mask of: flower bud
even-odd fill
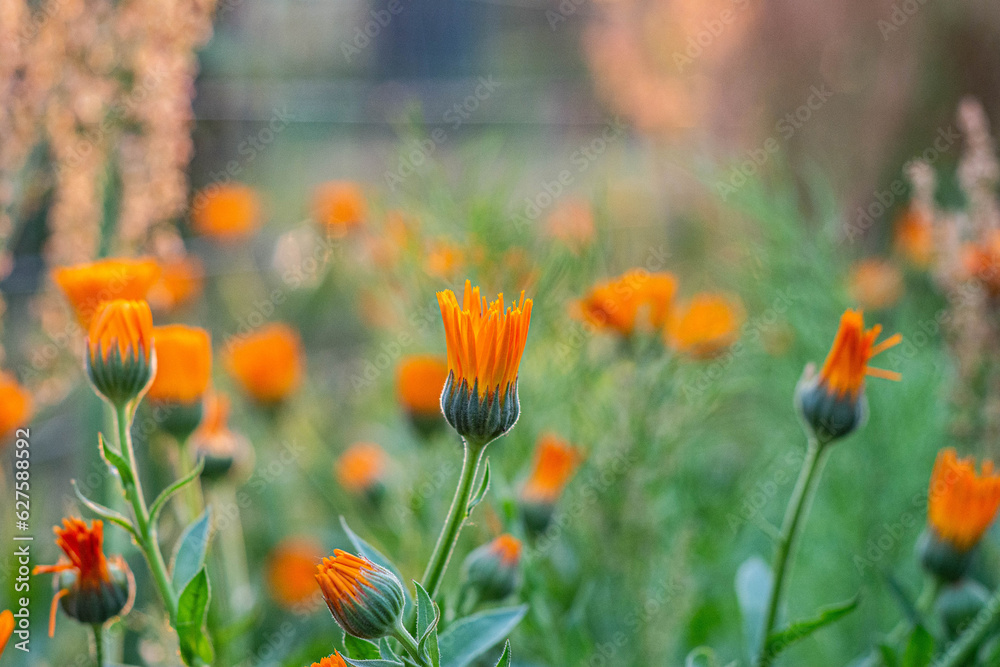
[[[338,549],[334,551],[334,556],[326,558],[317,568],[316,579],[334,619],[349,634],[364,639],[376,639],[392,634],[400,622],[404,604],[404,591],[402,585],[391,571],[367,559],[353,555]]]
[[[978,582],[967,579],[953,585],[945,586],[941,591],[935,603],[935,610],[939,613],[950,638],[954,639],[962,632],[988,602],[990,597],[989,591]]]
[[[148,304],[144,301],[115,300],[106,303],[91,324],[87,342],[86,367],[89,379],[96,391],[114,405],[120,406],[139,397],[146,391],[153,379],[156,367],[152,331],[152,317]]]
[[[146,402],[155,405],[160,427],[181,442],[185,442],[201,421],[203,414],[203,397],[208,388],[211,377],[212,355],[209,333],[202,328],[180,325],[154,326],[153,333],[157,362],[156,375],[146,395]]]
[[[240,479],[250,475],[255,457],[253,448],[246,438],[230,429],[228,423],[230,405],[228,397],[220,393],[212,392],[207,395],[204,402],[204,416],[197,430],[191,435],[190,444],[197,459],[205,461],[201,479],[208,481],[216,481],[224,478]]]
[[[332,655],[323,658],[318,662],[314,662],[308,667],[347,667],[346,663],[340,653],[335,651]]]
[[[487,544],[480,546],[467,556],[463,565],[464,576],[469,585],[478,593],[479,599],[485,602],[497,601],[506,598],[518,588],[520,581],[521,542],[509,534],[503,534]]]
[[[972,561],[974,549],[960,550],[952,543],[940,537],[933,528],[928,528],[921,535],[917,542],[916,549],[922,567],[929,573],[937,577],[944,582],[957,582],[966,574]]]
[[[568,482],[579,465],[582,458],[578,450],[567,441],[552,434],[545,434],[539,438],[534,467],[520,494],[520,506],[526,529],[534,536],[544,532],[550,524],[555,511],[556,504]]]
[[[508,385],[506,393],[501,396],[498,390],[484,396],[480,395],[478,381],[470,389],[467,380],[463,379],[457,387],[453,371],[449,375],[441,396],[441,407],[447,421],[463,438],[470,442],[485,444],[503,435],[511,429],[519,418],[519,403],[516,381]]]
[[[33,574],[54,573],[56,594],[53,600],[50,622],[50,636],[54,634],[56,606],[57,602],[67,615],[85,624],[100,625],[117,616],[128,613],[135,595],[135,583],[131,572],[124,560],[119,556],[105,557],[103,550],[103,523],[98,520],[93,522],[89,528],[81,519],[69,518],[63,520],[63,526],[53,529],[57,537],[56,543],[66,555],[57,564],[50,566],[37,566]]]
[[[337,460],[333,469],[341,486],[349,492],[362,496],[376,508],[385,496],[386,488],[383,480],[385,472],[387,455],[376,443],[361,442],[351,445]]]

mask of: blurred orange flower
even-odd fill
[[[965,246],[962,259],[964,269],[969,277],[978,281],[993,295],[1000,295],[1000,230],[989,230],[979,243],[970,243]]]
[[[367,203],[363,190],[359,184],[351,181],[330,181],[317,186],[313,195],[313,215],[326,229],[329,235],[339,237],[364,224],[368,216]]]
[[[272,323],[261,327],[244,338],[232,342],[227,353],[225,360],[227,370],[249,396],[263,404],[276,404],[288,398],[302,382],[304,358],[300,336],[291,326],[283,323]]]
[[[742,308],[734,297],[710,293],[702,293],[694,296],[686,303],[678,308],[676,313],[669,321],[665,331],[665,337],[669,345],[679,352],[698,358],[710,358],[717,355],[729,347],[737,340],[744,317]]]
[[[946,448],[939,453],[932,474],[929,491],[928,521],[936,536],[948,543],[961,552],[966,552],[976,545],[994,520],[1000,505],[1000,474],[995,473],[992,461],[983,461],[981,474],[977,474],[975,460],[971,458],[959,459],[954,448]]]
[[[588,246],[593,240],[595,233],[595,223],[591,205],[587,200],[580,198],[568,198],[559,203],[546,220],[545,230],[547,235],[565,245],[574,252],[578,253]]]
[[[309,536],[285,538],[274,548],[267,559],[266,570],[266,579],[271,597],[282,607],[303,613],[319,605],[319,597],[314,576],[317,567],[323,560],[324,553],[323,546]]]
[[[860,393],[867,375],[893,380],[900,380],[899,373],[868,366],[870,358],[902,342],[902,336],[898,333],[877,344],[875,342],[882,330],[881,325],[876,325],[865,331],[862,312],[849,309],[843,314],[838,331],[830,351],[819,374],[819,385],[825,388],[829,394],[839,397],[849,396],[853,401]]]
[[[849,280],[849,291],[852,299],[866,309],[877,310],[888,308],[897,302],[901,296],[904,288],[902,275],[898,268],[890,261],[878,259],[868,259],[857,263],[853,266]]]
[[[631,336],[637,328],[659,330],[668,322],[677,288],[676,278],[668,272],[651,273],[641,269],[633,269],[618,277],[596,285],[577,305],[580,316],[596,328],[614,331],[623,336]]]
[[[521,493],[522,500],[530,503],[553,504],[558,500],[564,488],[582,460],[579,450],[567,441],[553,434],[544,434],[538,440],[534,467]]]
[[[171,311],[194,300],[201,293],[204,274],[204,270],[200,261],[197,257],[189,255],[165,261],[160,263],[162,270],[160,279],[149,291],[147,299],[154,310],[161,311]]]
[[[30,418],[33,408],[33,401],[30,393],[25,388],[21,386],[13,375],[6,372],[0,371],[0,446],[7,437],[18,428],[27,426],[26,421]]]
[[[242,470],[252,467],[254,452],[252,447],[245,437],[231,430],[228,425],[230,406],[229,396],[215,391],[210,391],[205,396],[203,407],[203,418],[190,438],[191,445],[197,456],[205,460],[205,470],[202,477],[210,479],[220,477],[228,473],[235,467]]]
[[[152,400],[182,403],[193,403],[201,399],[208,387],[211,378],[212,352],[209,333],[202,328],[173,324],[153,328],[153,337],[157,358],[157,370],[152,384],[147,393],[147,397]]]
[[[353,493],[365,493],[381,482],[385,468],[387,456],[379,445],[369,442],[360,442],[352,445],[335,461],[335,473],[339,483],[345,489]]]
[[[4,610],[3,612],[0,612],[0,656],[1,658],[8,641],[13,632],[15,625],[14,618],[12,612],[8,610]]]
[[[915,266],[919,268],[927,268],[933,259],[934,249],[933,227],[931,221],[914,207],[910,206],[896,219],[894,230],[894,245],[896,250]]]
[[[253,188],[239,183],[222,183],[208,186],[195,196],[192,208],[192,222],[194,230],[201,235],[223,242],[233,242],[251,235],[260,225],[262,208],[259,196]]]
[[[133,259],[109,259],[53,269],[51,276],[59,287],[72,307],[80,324],[86,329],[102,305],[107,302],[116,299],[138,300],[145,299],[152,286],[156,283],[161,271],[160,266],[151,258]]]
[[[426,252],[424,264],[425,270],[428,275],[445,280],[452,280],[465,264],[464,252],[458,246],[446,239],[440,239],[431,243]]]
[[[315,662],[308,667],[347,667],[346,663],[339,653],[335,651],[332,655],[322,658],[319,662]]]
[[[448,366],[445,358],[429,355],[415,355],[402,358],[397,370],[397,388],[400,405],[412,415],[423,416],[441,416],[440,398],[448,375]]]

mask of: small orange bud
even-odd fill
[[[317,567],[315,577],[331,612],[338,624],[349,634],[365,639],[376,639],[392,634],[400,622],[404,604],[404,592],[402,585],[393,573],[370,560],[353,555],[338,549]]]
[[[115,300],[105,304],[92,323],[87,340],[86,364],[88,375],[95,389],[113,404],[120,405],[139,397],[146,391],[155,373],[155,363],[152,318],[148,304],[144,301]]]

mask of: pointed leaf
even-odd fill
[[[349,634],[345,634],[344,643],[347,650],[351,657],[362,660],[371,659],[377,659],[381,657],[378,646],[373,643],[363,639],[355,637]]]
[[[923,626],[919,625],[914,628],[907,644],[902,663],[902,667],[926,667],[931,664],[935,650],[935,641],[928,631]]]
[[[504,649],[495,667],[510,667],[511,663],[511,654],[510,643],[508,639],[505,643]]]
[[[207,509],[201,515],[186,528],[180,537],[171,564],[172,583],[176,591],[183,590],[203,565],[210,537],[210,513]]]
[[[178,601],[177,631],[182,657],[187,665],[193,665],[196,657],[209,664],[214,660],[214,652],[205,629],[208,608],[211,596],[210,585],[205,567],[202,567],[189,582],[181,594]]]
[[[417,631],[418,647],[422,654],[424,648],[424,644],[427,639],[429,634],[438,624],[440,617],[440,612],[426,591],[419,582],[414,580],[414,585],[417,592]]]
[[[858,607],[860,597],[856,595],[850,600],[821,609],[815,617],[794,623],[786,628],[771,635],[767,641],[767,652],[772,658],[780,653],[792,644],[811,635],[818,630],[839,620]]]
[[[482,480],[478,489],[473,495],[469,502],[467,513],[471,514],[472,511],[484,498],[489,489],[491,477],[489,459],[487,458],[484,465],[484,472]]]
[[[737,598],[742,616],[744,633],[747,644],[747,654],[750,658],[758,653],[764,642],[763,633],[764,619],[769,601],[772,582],[772,576],[770,568],[764,560],[758,556],[751,556],[740,565],[736,574],[735,585]]]
[[[123,486],[127,487],[134,486],[134,476],[130,466],[126,460],[120,453],[109,446],[103,435],[99,433],[99,443],[102,455],[106,463],[117,471]]]
[[[406,581],[393,563],[386,557],[351,530],[347,523],[345,518],[341,515],[340,520],[342,528],[358,554],[367,558],[373,562],[384,567],[394,574],[400,582]],[[403,585],[405,601],[405,606],[404,613],[409,609],[412,602],[412,597],[408,590]]]
[[[138,541],[138,536],[131,522],[123,515],[113,510],[87,498],[83,494],[80,490],[75,479],[71,481],[74,492],[80,502],[97,515],[123,528],[127,531]]]
[[[378,644],[381,656],[386,659],[398,662],[402,662],[402,660],[392,647],[386,638],[380,639]]]
[[[205,460],[203,457],[192,471],[163,490],[154,501],[149,510],[150,518],[150,523],[155,523],[158,515],[167,501],[177,492],[200,476],[204,468]]]
[[[460,620],[452,624],[439,637],[441,660],[442,667],[464,667],[509,635],[527,612],[527,605],[496,609],[478,613]]]

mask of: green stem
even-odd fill
[[[936,667],[958,667],[965,664],[967,660],[995,627],[995,623],[1000,614],[1000,589],[998,589],[976,616],[972,623],[964,633],[954,642],[949,646],[940,660],[934,663]]]
[[[446,520],[422,579],[422,585],[433,599],[437,594],[444,574],[462,528],[468,516],[468,506],[473,485],[485,447],[485,443],[470,443],[465,440],[463,467],[454,498]]]
[[[131,424],[135,409],[127,404],[115,406],[115,415],[118,431],[120,451],[124,454],[132,472],[131,479],[125,485],[125,492],[134,512],[140,548],[143,552],[167,610],[171,625],[176,628],[178,605],[177,597],[169,580],[166,565],[159,547],[156,527],[150,522],[149,513],[143,493],[131,435]]]
[[[185,495],[185,502],[188,512],[187,520],[191,521],[200,515],[205,505],[204,497],[200,477],[187,485],[183,491]],[[178,478],[184,477],[194,469],[196,464],[193,458],[187,438],[177,441],[178,449],[178,469],[177,474]]]
[[[757,665],[765,667],[771,664],[774,656],[769,653],[767,645],[768,638],[774,631],[782,595],[790,569],[789,565],[794,546],[817,482],[827,448],[822,446],[814,439],[810,438],[805,459],[795,487],[786,509],[772,569],[772,583]]]
[[[403,626],[401,621],[398,621],[393,635],[401,644],[407,652],[420,667],[429,667],[429,663],[420,650],[416,641]]]
[[[97,667],[105,667],[105,639],[103,629],[103,625],[94,623],[92,627],[95,639],[96,661]]]

